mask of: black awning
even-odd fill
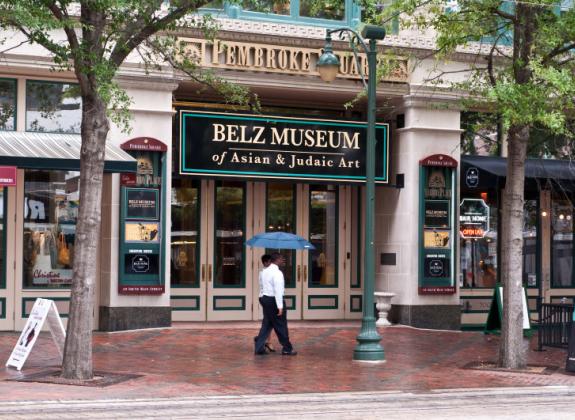
[[[544,187],[550,186],[557,186],[564,190],[571,192],[575,192],[575,161],[566,160],[544,159],[527,159],[525,166],[525,185],[526,190],[540,190]],[[505,183],[507,158],[483,156],[461,156],[462,169],[461,167],[462,189],[470,190],[479,188],[484,189],[504,188]],[[474,179],[474,170],[477,170],[477,180]]]

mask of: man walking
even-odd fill
[[[275,332],[282,347],[282,355],[296,355],[297,353],[293,348],[289,340],[289,336],[287,324],[287,316],[285,306],[283,299],[284,293],[284,278],[283,274],[279,268],[283,261],[283,257],[278,253],[271,254],[271,262],[269,266],[262,271],[261,276],[263,294],[260,301],[262,305],[264,316],[260,331],[255,341],[255,353],[259,355],[266,354],[265,347],[266,340],[272,328]]]

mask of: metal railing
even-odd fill
[[[547,303],[542,303],[540,307],[540,311],[538,327],[538,350],[541,351],[544,346],[566,348],[568,347],[569,336],[573,319],[574,305],[567,304]]]

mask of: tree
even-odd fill
[[[73,70],[77,79],[82,100],[80,187],[80,204],[74,251],[74,261],[69,318],[62,373],[66,379],[89,379],[93,377],[92,358],[92,311],[94,303],[94,286],[96,278],[96,263],[95,258],[100,231],[102,186],[105,144],[110,127],[110,119],[124,127],[129,125],[128,105],[130,100],[114,79],[120,68],[130,54],[137,54],[143,66],[160,66],[168,63],[185,72],[196,81],[213,87],[231,102],[245,103],[250,99],[245,89],[226,82],[199,67],[195,59],[177,39],[173,31],[192,27],[204,29],[206,36],[213,36],[214,24],[209,17],[190,17],[190,13],[207,4],[209,0],[172,0],[168,3],[162,0],[0,0],[0,29],[15,30],[24,35],[29,42],[41,45],[51,54],[56,70]]]
[[[441,0],[398,0],[379,16],[400,15],[403,27],[434,30],[436,34],[435,56],[442,60],[449,60],[450,55],[456,52],[474,54],[469,47],[479,42],[481,50],[469,63],[469,68],[447,72],[438,70],[429,79],[446,88],[454,87],[463,88],[475,99],[473,103],[487,104],[501,119],[507,138],[508,151],[506,184],[502,209],[502,272],[504,292],[504,312],[498,365],[508,368],[520,368],[526,365],[526,355],[523,344],[522,315],[522,233],[524,194],[524,170],[528,141],[533,130],[544,128],[558,135],[568,135],[567,122],[574,106],[573,99],[575,92],[575,10],[571,7],[560,7],[569,3],[556,0],[463,0],[448,2]],[[449,72],[467,76],[462,83],[450,84],[443,79]]]

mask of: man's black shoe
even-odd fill
[[[291,350],[291,351],[287,352],[289,351],[282,351],[282,355],[290,356],[294,356],[297,355],[297,351]]]
[[[263,351],[257,352],[255,352],[255,355],[266,355],[268,354],[264,349]]]

